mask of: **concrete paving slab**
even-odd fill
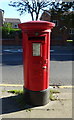
[[[20,98],[17,95],[5,92],[2,93],[2,97],[0,97],[4,99],[2,99],[3,101],[3,111],[4,109],[3,113],[2,118],[72,118],[72,89],[70,88],[64,88],[66,89],[62,88],[63,89],[57,88],[60,92],[60,93],[56,95],[58,96],[57,100],[53,101],[49,100],[49,103],[47,105],[43,106],[36,107],[28,106],[24,108],[20,108],[16,101],[16,98]],[[8,89],[7,87],[6,90]]]

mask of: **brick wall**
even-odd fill
[[[5,45],[22,45],[22,39],[16,40],[18,39],[2,39],[2,42],[0,44]]]

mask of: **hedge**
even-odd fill
[[[15,38],[15,37],[17,33],[20,39],[22,35],[21,34],[21,30],[20,29],[16,29],[10,28],[2,27],[2,38],[7,39],[7,38],[11,39]]]

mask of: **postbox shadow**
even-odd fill
[[[20,111],[25,110],[27,110],[34,107],[32,106],[31,106],[25,103],[25,99],[23,102],[21,99],[22,95],[14,95],[16,96],[5,97],[1,99],[0,98],[0,103],[2,103],[2,112],[0,114],[7,114]]]

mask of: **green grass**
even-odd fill
[[[58,99],[54,96],[52,95],[54,94],[50,94],[49,99],[52,101],[54,101]]]
[[[60,93],[58,90],[51,89],[50,92],[50,94],[49,99],[52,101],[58,100],[57,99],[55,95],[55,94]]]
[[[2,90],[2,92],[6,92],[6,90]]]
[[[31,112],[31,110],[33,109],[30,108],[26,109],[26,112]]]
[[[25,92],[22,90],[9,90],[6,92],[10,93],[17,94],[23,94]]]
[[[50,88],[50,93],[54,93],[52,94],[56,93],[54,94],[59,93],[61,92],[59,90],[51,89]]]

